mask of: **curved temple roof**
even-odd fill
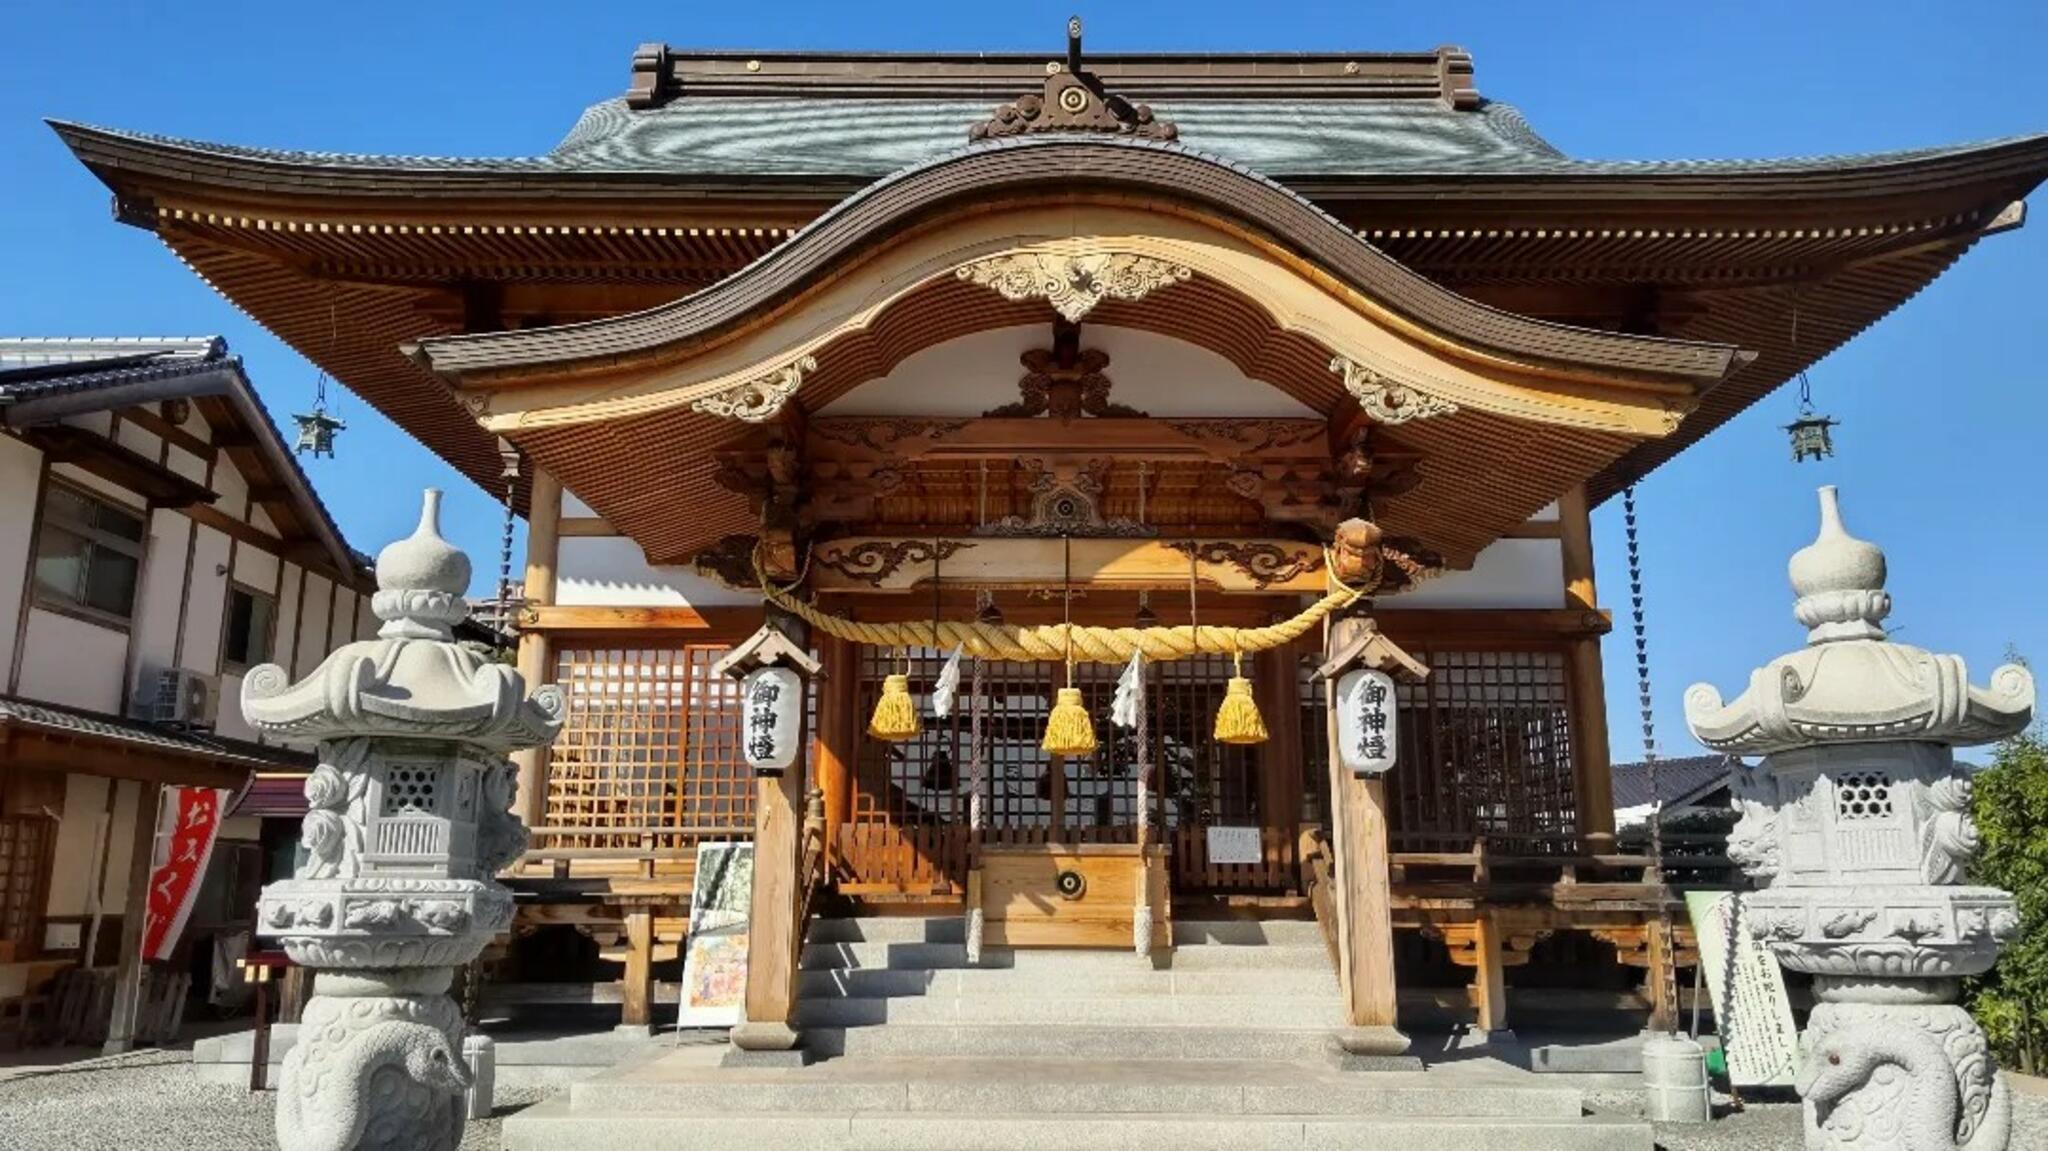
[[[1534,362],[1707,383],[1723,378],[1747,359],[1732,346],[1591,331],[1525,318],[1472,302],[1401,266],[1304,198],[1248,169],[1177,145],[1126,138],[1053,134],[972,145],[897,173],[849,198],[743,271],[701,292],[647,311],[581,324],[423,340],[414,355],[423,365],[447,377],[627,355],[706,335],[802,286],[808,277],[921,218],[969,199],[1043,195],[1047,200],[1089,189],[1139,193],[1210,209],[1266,232],[1401,315],[1461,342]]]

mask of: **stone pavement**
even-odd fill
[[[91,1059],[60,1066],[17,1067],[0,1071],[0,1151],[69,1151],[82,1147],[146,1151],[185,1151],[194,1147],[220,1151],[266,1151],[274,1146],[270,1096],[253,1097],[238,1088],[197,1083],[184,1051],[145,1051],[106,1059]],[[1740,1116],[1699,1127],[1659,1127],[1657,1145],[1672,1151],[1798,1151],[1800,1143],[1797,1108],[1789,1103],[1753,1106]],[[2048,1092],[2035,1080],[2017,1090],[2012,1151],[2048,1151]],[[537,1088],[500,1089],[498,1113],[490,1120],[471,1122],[462,1147],[467,1151],[489,1151],[500,1146],[502,1118],[538,1101],[547,1091]],[[1630,1091],[1588,1091],[1588,1108],[1598,1114],[1640,1115],[1640,1098]]]

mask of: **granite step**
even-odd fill
[[[1332,1024],[1297,1028],[1212,1026],[1201,1024],[1154,1026],[1103,1025],[1082,1023],[1021,1026],[1014,1023],[894,1023],[881,1026],[811,1024],[804,1029],[805,1046],[820,1057],[864,1056],[971,1058],[1053,1058],[1123,1060],[1256,1060],[1329,1061],[1338,1054]]]
[[[807,970],[799,975],[799,992],[803,998],[856,998],[914,996],[972,996],[981,995],[1067,997],[1079,991],[1094,997],[1223,996],[1244,994],[1249,988],[1278,998],[1336,998],[1340,993],[1334,972],[1306,968],[1281,968],[1250,975],[1241,971],[1154,969],[1090,971],[1084,986],[1077,986],[1071,972],[1059,970],[1005,969],[970,969],[845,968]]]
[[[1035,1025],[1089,1025],[1170,1028],[1201,1026],[1217,1028],[1336,1028],[1343,1024],[1342,1004],[1336,996],[1287,998],[1269,995],[1145,996],[1106,997],[1097,995],[1094,985],[1075,985],[1071,996],[908,996],[884,998],[805,998],[797,1005],[797,1022],[804,1027],[945,1023]]]
[[[965,943],[964,919],[957,916],[927,917],[900,916],[847,919],[819,919],[811,924],[806,939],[816,943]],[[1173,943],[1176,948],[1206,945],[1252,946],[1265,945],[1326,946],[1320,925],[1313,920],[1200,920],[1173,922]]]
[[[1058,1147],[1067,1151],[1340,1151],[1379,1146],[1423,1146],[1432,1151],[1653,1151],[1652,1128],[1645,1122],[1607,1118],[1272,1115],[1217,1115],[1205,1113],[1112,1114],[1056,1111],[1039,1107],[1012,1113],[959,1113],[859,1110],[726,1113],[592,1113],[574,1110],[566,1098],[553,1098],[506,1120],[502,1135],[507,1151],[553,1151],[600,1146],[609,1151],[670,1151],[679,1146],[746,1147],[753,1151],[1018,1151],[1025,1148]]]
[[[1103,971],[1186,970],[1243,971],[1285,969],[1330,971],[1327,953],[1319,944],[1313,947],[1300,945],[1195,945],[1145,956],[1114,950],[1087,951],[985,948],[978,966],[987,969],[1068,970],[1079,976]],[[802,967],[806,970],[874,969],[925,970],[969,968],[964,944],[948,942],[890,941],[811,942],[804,949]]]

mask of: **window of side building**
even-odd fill
[[[35,599],[42,606],[124,624],[132,617],[146,538],[146,522],[141,513],[53,480],[45,490],[35,562]]]
[[[230,586],[223,644],[223,662],[228,671],[241,671],[269,661],[272,654],[276,601],[271,595],[239,584]]]

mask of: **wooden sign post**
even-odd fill
[[[1335,887],[1340,980],[1349,1024],[1339,1039],[1348,1054],[1389,1057],[1405,1053],[1410,1041],[1398,1029],[1383,781],[1373,769],[1382,758],[1346,744],[1341,735],[1359,720],[1340,713],[1347,700],[1339,685],[1348,673],[1361,670],[1382,672],[1417,681],[1429,670],[1381,634],[1370,618],[1350,616],[1334,620],[1328,628],[1325,661],[1317,673],[1324,681],[1336,880]],[[1392,701],[1382,698],[1373,701],[1382,722],[1392,719]]]
[[[802,874],[805,762],[804,749],[808,739],[805,699],[810,681],[823,677],[823,667],[790,632],[801,634],[802,622],[770,610],[770,621],[722,658],[712,670],[742,683],[742,748],[756,772],[756,829],[744,1019],[730,1034],[733,1046],[741,1052],[796,1052],[802,1037],[791,1024],[796,995],[802,933],[800,922],[808,878]]]

